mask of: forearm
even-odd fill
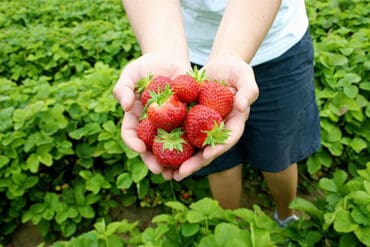
[[[123,4],[133,30],[140,46],[143,54],[154,51],[164,50],[168,52],[173,52],[182,56],[187,56],[187,46],[180,5],[179,0],[123,0]]]
[[[229,0],[223,17],[218,30],[216,36],[212,49],[210,59],[226,54],[240,57],[244,60],[249,63],[252,59],[266,35],[279,9],[282,0]]]

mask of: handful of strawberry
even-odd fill
[[[230,131],[224,127],[224,119],[232,109],[234,96],[231,90],[220,82],[206,80],[204,71],[201,72],[196,69],[190,73],[179,75],[173,79],[163,76],[149,76],[139,81],[136,88],[144,107],[143,115],[137,128],[138,137],[146,144],[147,150],[152,151],[160,164],[166,167],[177,169],[185,160],[190,158],[197,150],[202,149],[206,146],[225,143]]]

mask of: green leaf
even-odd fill
[[[104,178],[102,174],[98,173],[94,173],[86,182],[86,189],[91,191],[95,194],[97,194],[102,188],[106,188],[107,189],[111,187],[110,183]]]
[[[344,56],[340,54],[333,53],[327,52],[323,52],[323,50],[320,54],[319,61],[325,66],[330,68],[331,67],[341,66],[345,65],[348,61],[348,59]]]
[[[116,133],[117,129],[117,128],[114,122],[113,121],[109,121],[103,124],[103,129],[110,133]]]
[[[128,165],[130,166],[131,176],[132,178],[135,183],[139,183],[148,173],[148,169],[142,160],[138,157],[130,160],[128,160]]]
[[[357,241],[356,236],[351,233],[345,233],[340,236],[339,246],[337,247],[357,247],[358,245],[358,239]]]
[[[357,229],[354,231],[356,236],[361,242],[362,243],[366,246],[370,246],[370,233],[369,235],[370,230],[370,226],[366,226],[368,227],[361,227]]]
[[[348,97],[348,96],[341,92],[338,92],[332,99],[332,103],[336,105],[337,107],[341,109],[341,108],[346,110],[359,111],[361,110],[361,108],[356,100]]]
[[[350,98],[352,99],[356,98],[357,95],[358,97],[359,89],[357,86],[353,85],[348,85],[344,87],[344,94]]]
[[[322,121],[321,124],[322,128],[328,133],[325,137],[325,141],[330,142],[339,142],[342,137],[342,133],[340,129],[336,126],[331,123],[330,123],[326,121]]]
[[[107,153],[112,154],[119,154],[123,153],[123,150],[120,144],[115,140],[109,140],[106,142],[104,142],[104,148],[106,149]]]
[[[348,73],[344,74],[343,80],[345,84],[357,83],[361,81],[361,76],[355,73]]]
[[[38,160],[43,164],[47,166],[51,166],[53,163],[53,158],[51,154],[47,152],[41,152],[43,153],[38,153]]]
[[[368,214],[365,209],[361,209],[361,208],[357,206],[353,206],[352,212],[350,212],[350,214],[352,218],[353,221],[357,224],[365,226],[370,226],[370,214],[368,215],[366,214]],[[367,203],[366,205],[368,205]]]
[[[245,221],[249,223],[253,222],[254,218],[254,214],[253,211],[250,210],[245,208],[241,208],[233,210],[233,214],[234,214],[239,217]]]
[[[181,212],[186,212],[188,210],[186,206],[180,202],[178,201],[169,201],[165,203],[166,206]]]
[[[149,181],[147,180],[142,180],[138,183],[136,183],[137,191],[139,199],[143,199],[148,193],[149,189]]]
[[[218,246],[214,235],[208,235],[204,237],[203,237],[200,242],[197,246],[199,247],[203,247]]]
[[[244,231],[240,229],[236,226],[232,224],[228,223],[221,223],[216,226],[215,231],[215,239],[217,243],[217,246],[227,247],[229,246],[242,247],[246,247],[251,246],[247,243],[249,243],[249,235]],[[273,245],[263,245],[266,243],[261,243],[261,246],[267,246],[265,247],[272,246]]]
[[[133,181],[130,174],[126,172],[121,174],[117,177],[116,184],[117,188],[122,189],[127,189],[132,185]]]
[[[79,206],[78,209],[80,215],[85,218],[91,219],[95,217],[95,213],[92,207],[87,205],[85,206]]]
[[[323,217],[323,212],[318,209],[313,203],[305,199],[301,198],[298,197],[289,204],[290,208],[297,210],[303,211],[314,217],[319,218],[319,219]]]
[[[199,232],[200,226],[197,224],[188,223],[184,223],[183,225],[182,223],[180,230],[182,235],[186,237],[190,237],[194,235],[198,232]]]
[[[343,210],[339,210],[334,221],[334,229],[339,232],[341,233],[345,233],[355,231],[357,228],[358,230],[358,225],[353,222],[351,218],[351,216],[349,212],[342,209]]]
[[[163,237],[164,234],[169,231],[169,227],[166,225],[162,224],[157,227],[158,228],[153,229],[153,228],[146,228],[142,234],[142,241],[145,243],[150,243],[152,244],[148,246],[162,246],[160,241]]]
[[[333,180],[338,191],[341,190],[348,176],[346,172],[342,170],[336,170],[333,175]]]
[[[323,178],[321,179],[320,179],[319,183],[319,187],[324,190],[327,191],[331,192],[335,192],[337,193],[339,192],[337,187],[333,180],[327,178]]]
[[[100,233],[104,234],[106,230],[106,226],[104,218],[103,218],[99,220],[94,224],[94,228]]]
[[[64,237],[69,237],[71,236],[76,232],[77,228],[75,224],[76,223],[70,222],[66,222],[61,225],[61,229]]]
[[[309,243],[310,246],[315,246],[315,244],[319,242],[322,239],[323,235],[318,231],[309,231],[305,237],[305,243]]]
[[[219,206],[218,202],[210,198],[204,198],[200,200],[191,204],[190,207],[193,211],[198,212],[204,217],[207,218],[211,219],[214,218],[219,218],[223,216],[223,211],[221,207]],[[194,223],[196,222],[191,222]]]
[[[206,219],[208,218],[200,212],[196,211],[189,211],[186,216],[187,221],[191,223],[199,223],[205,220]]]
[[[370,162],[368,162],[366,168],[367,169],[361,169],[356,172],[360,175],[360,176],[368,181],[370,181]]]
[[[159,223],[164,223],[171,224],[176,223],[176,221],[173,216],[165,214],[162,214],[158,215],[152,218],[152,223],[158,224]]]
[[[271,247],[275,246],[272,242],[270,238],[270,235],[268,230],[259,228],[254,224],[251,224],[250,227],[250,239],[252,246],[262,246]],[[247,240],[248,237],[249,239],[249,236],[245,236]],[[245,240],[244,243],[246,242]]]
[[[363,150],[367,148],[367,142],[361,138],[360,137],[356,137],[351,141],[350,146],[351,146],[353,150],[355,150],[356,153],[360,153]]]
[[[317,158],[313,155],[314,156],[310,156],[307,161],[307,165],[308,171],[311,175],[315,174],[316,172],[320,170],[321,166],[321,164]]]
[[[10,160],[7,156],[1,155],[0,156],[0,168],[1,168],[8,164]]]
[[[115,235],[110,235],[107,239],[107,246],[118,247],[124,247],[125,245],[123,240],[117,236]]]
[[[88,158],[93,157],[93,153],[94,153],[96,147],[93,146],[86,143],[81,143],[77,145],[76,150],[76,154],[81,158]]]
[[[359,88],[367,91],[370,91],[370,82],[368,81],[369,82],[364,82],[360,83]]]

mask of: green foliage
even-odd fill
[[[290,231],[290,239],[292,239],[301,246],[312,246],[306,243],[318,244],[318,246],[322,246],[329,244],[328,246],[370,246],[370,236],[369,238],[370,226],[370,162],[368,162],[366,169],[357,170],[358,176],[348,180],[348,174],[342,170],[335,171],[332,178],[322,178],[319,182],[319,188],[325,193],[325,197],[317,199],[316,201],[312,202],[300,198],[294,201],[290,207],[305,212],[309,220],[301,221],[298,227]],[[313,236],[316,238],[308,241],[307,236]]]
[[[161,193],[168,185],[163,178],[149,174],[147,168],[137,154],[129,150],[120,139],[120,120],[123,116],[122,111],[112,94],[112,88],[118,77],[118,71],[98,61],[94,68],[85,71],[81,78],[76,77],[68,81],[58,83],[51,86],[45,77],[37,81],[29,79],[20,85],[5,79],[1,81],[4,86],[0,88],[0,97],[6,98],[0,104],[5,121],[0,136],[0,193],[4,200],[2,220],[5,224],[2,232],[11,233],[20,221],[24,223],[29,221],[40,226],[41,234],[46,237],[54,237],[51,233],[60,231],[64,237],[68,237],[89,226],[96,217],[109,217],[109,210],[121,203],[126,206],[138,203],[142,206],[156,206],[173,197],[173,191]],[[174,190],[181,191],[183,186],[177,186]],[[153,185],[157,185],[157,190],[150,190]],[[20,204],[15,207],[10,206],[15,203]]]
[[[103,217],[109,220],[110,209],[121,204],[126,206],[134,204],[148,207],[161,205],[165,201],[173,198],[173,191],[161,192],[170,186],[162,178],[148,173],[147,169],[137,154],[129,150],[122,141],[120,135],[120,126],[123,113],[112,93],[112,89],[119,76],[119,71],[129,60],[139,56],[139,49],[135,38],[130,29],[120,1],[113,0],[89,1],[85,0],[74,2],[68,1],[41,0],[37,1],[3,1],[0,5],[0,155],[0,243],[22,223],[30,221],[38,225],[43,236],[48,240],[61,236],[68,237],[89,227],[97,217]],[[187,182],[173,189],[180,191],[189,189],[194,183]],[[203,186],[202,192],[206,191],[208,187]],[[198,195],[193,194],[189,202]]]
[[[175,247],[180,246],[226,246],[252,247],[255,246],[276,246],[280,243],[284,243],[284,230],[277,225],[270,217],[263,213],[259,207],[255,206],[253,211],[248,209],[224,210],[220,207],[216,201],[206,197],[187,206],[177,201],[170,201],[165,204],[170,209],[172,213],[156,215],[151,222],[155,225],[147,227],[143,232],[139,232],[136,228],[137,223],[119,222],[114,222],[105,227],[104,220],[94,224],[95,230],[83,234],[68,241],[57,242],[52,245],[53,247],[72,246],[127,246],[124,244],[130,244],[133,246],[151,247],[149,246],[164,247],[171,246]],[[128,240],[125,240],[119,233],[126,233]]]
[[[16,1],[4,0],[0,6],[0,24],[1,28],[0,35],[0,76],[13,80],[19,84],[26,79],[36,79],[42,76],[50,77],[54,81],[59,81],[77,75],[81,75],[84,71],[93,67],[96,62],[101,61],[119,70],[130,59],[138,56],[139,50],[136,40],[130,29],[120,2],[116,0],[78,1],[60,0]]]
[[[290,237],[289,246],[346,246],[369,245],[369,167],[364,167],[370,156],[370,95],[368,50],[370,33],[368,27],[370,21],[368,1],[322,0],[306,0],[315,47],[315,70],[317,98],[320,110],[322,135],[322,149],[307,160],[308,172],[313,179],[320,179],[319,188],[325,196],[314,202],[298,199],[291,206],[304,212],[309,217],[283,231],[257,206],[253,211],[245,209],[224,211],[211,199],[198,200],[210,195],[207,180],[191,178],[179,183],[169,183],[159,175],[151,174],[137,154],[133,152],[121,141],[120,128],[123,112],[112,94],[112,89],[119,76],[120,69],[131,60],[139,56],[140,51],[119,0],[74,1],[64,0],[3,0],[0,5],[0,230],[0,244],[7,244],[6,240],[21,223],[31,222],[36,224],[47,242],[69,237],[71,241],[59,242],[54,246],[124,246],[128,245],[157,246],[187,246],[195,244],[201,246],[256,246],[258,241],[266,246],[284,245],[284,237]],[[137,222],[115,221],[110,217],[111,209],[118,206],[156,207],[165,204],[173,212],[155,217],[152,222],[157,226],[138,231]],[[252,185],[262,184],[258,174],[248,172]],[[272,207],[271,201],[262,206]],[[81,232],[91,231],[77,237]]]
[[[368,51],[370,44],[370,32],[369,28],[370,18],[369,2],[360,0],[355,1],[333,0],[307,0],[308,14],[310,18],[310,27],[315,45],[315,70],[317,98],[320,110],[322,137],[322,150],[308,159],[308,170],[311,175],[315,176],[318,171],[327,170],[340,166],[353,174],[356,168],[364,165],[369,160],[370,154],[370,86],[369,75],[370,65]]]
[[[104,219],[99,219],[94,225],[94,230],[90,231],[79,236],[71,238],[69,241],[63,241],[55,242],[51,247],[110,247],[120,247],[127,246],[127,244],[133,245],[139,242],[140,233],[137,227],[138,222],[130,223],[126,220],[118,222],[113,222],[107,225],[106,224]],[[126,240],[123,235],[130,236]]]

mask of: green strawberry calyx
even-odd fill
[[[166,89],[162,90],[159,88],[158,87],[158,92],[150,91],[149,93],[151,97],[147,102],[145,106],[144,105],[143,113],[139,120],[146,118],[147,114],[147,110],[150,105],[154,103],[158,105],[160,105],[166,102],[174,93],[171,89],[169,85],[170,84],[166,84],[165,88]]]
[[[207,145],[211,145],[213,147],[217,144],[225,144],[225,142],[228,138],[230,134],[231,130],[225,128],[224,123],[224,121],[222,121],[219,125],[215,120],[214,125],[214,127],[210,130],[202,131],[207,134],[207,136],[203,143],[203,147]]]
[[[207,77],[205,73],[205,70],[198,70],[197,66],[193,66],[195,67],[187,73],[189,75],[196,81],[201,84],[204,80],[207,80]]]
[[[147,76],[137,81],[136,88],[135,86],[135,91],[138,93],[142,93],[148,86],[152,80],[153,78],[153,74],[149,73]]]
[[[181,128],[177,128],[169,132],[168,132],[162,129],[158,129],[158,133],[156,137],[155,138],[155,142],[162,143],[163,143],[162,150],[171,150],[169,151],[176,150],[182,153],[183,149],[183,145],[187,142],[181,137],[184,135],[184,131],[181,130]]]
[[[150,91],[149,93],[151,97],[148,101],[146,106],[148,106],[153,103],[156,103],[157,105],[161,105],[167,101],[174,93],[170,87],[171,86],[167,83],[165,86],[165,87],[162,91],[159,87],[157,91],[157,93],[153,91]]]

